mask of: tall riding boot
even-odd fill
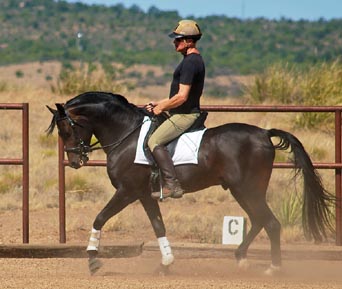
[[[183,191],[181,187],[177,178],[173,162],[171,157],[168,151],[164,146],[159,145],[154,148],[152,153],[153,157],[161,171],[162,176],[164,181],[162,191],[162,198],[172,197],[173,198],[181,198],[183,194]],[[154,192],[151,194],[152,198],[157,199],[161,198],[161,192]]]

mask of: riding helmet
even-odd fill
[[[192,20],[181,20],[175,28],[172,33],[168,34],[170,38],[187,38],[191,39],[198,40],[201,38],[202,34],[200,28],[196,22]]]

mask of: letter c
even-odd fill
[[[230,220],[228,224],[228,228],[229,234],[234,235],[235,235],[239,232],[238,231],[237,229],[233,230],[232,225],[234,224],[236,226],[238,225],[238,221],[235,219],[231,219],[233,220]]]

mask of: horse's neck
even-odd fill
[[[95,129],[93,133],[103,147],[113,144],[114,147],[117,143],[120,145],[119,143],[129,137],[135,134],[138,138],[138,133],[143,120],[137,120],[130,123],[114,122],[105,122],[102,124],[97,124]],[[112,148],[110,145],[109,147],[104,149],[107,154]]]

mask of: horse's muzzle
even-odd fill
[[[78,146],[80,147],[66,148],[63,150],[68,153],[69,165],[71,167],[75,169],[77,169],[81,167],[86,164],[89,159],[88,156],[89,148],[84,146]]]
[[[69,165],[71,168],[78,169],[83,166],[83,162],[81,161],[79,162],[75,161],[71,161],[70,163],[69,161]]]
[[[89,159],[87,156],[82,156],[78,161],[74,160],[70,161],[69,164],[70,167],[76,169],[78,169],[85,165]]]

